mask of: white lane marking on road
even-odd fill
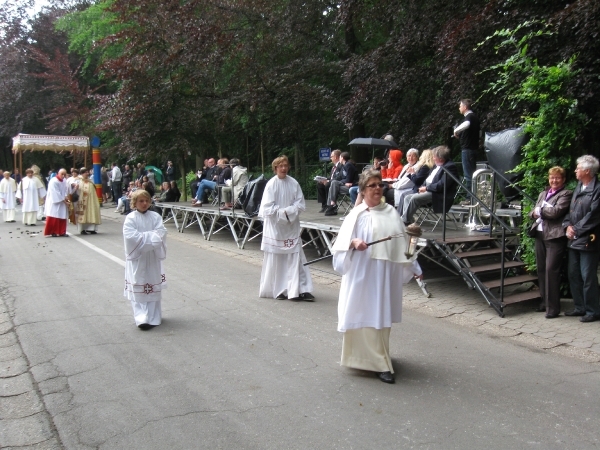
[[[86,241],[70,233],[67,233],[69,236],[84,245],[100,254],[121,265],[123,267],[125,267],[125,261],[118,258],[113,255]]]

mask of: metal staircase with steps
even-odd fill
[[[439,265],[441,260],[450,265],[465,281],[471,289],[476,289],[497,312],[500,316],[504,318],[504,307],[516,303],[540,298],[539,290],[535,289],[538,277],[524,273],[526,264],[517,257],[508,241],[517,235],[505,236],[505,241],[503,246],[502,236],[481,235],[429,240],[429,244],[438,254],[436,258],[427,258],[431,260],[436,260]]]

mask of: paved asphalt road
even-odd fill
[[[20,377],[33,377],[33,394],[44,401],[35,417],[48,418],[49,426],[40,433],[47,440],[32,448],[105,449],[318,449],[375,449],[394,448],[445,449],[583,449],[600,447],[600,366],[523,346],[514,341],[489,335],[407,310],[403,322],[392,327],[391,350],[398,383],[386,386],[371,374],[339,367],[341,336],[336,330],[337,290],[316,284],[314,304],[257,298],[260,267],[229,260],[224,254],[190,247],[173,236],[168,241],[167,274],[169,286],[163,297],[164,325],[144,333],[134,326],[131,309],[122,295],[124,257],[120,223],[105,221],[99,235],[67,238],[29,237],[32,227],[0,223],[0,293],[5,304],[4,314],[15,328],[0,327],[0,361],[10,360],[7,352],[20,344],[26,359],[10,361],[25,368]],[[0,413],[0,440],[0,448],[17,445],[19,429],[27,438],[28,417],[14,408]],[[18,398],[7,390],[8,382],[21,379],[8,376],[5,363],[0,407]],[[14,343],[7,333],[15,331]]]

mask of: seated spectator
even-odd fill
[[[171,187],[172,199],[167,201],[179,202],[181,196],[181,192],[178,188],[177,183],[176,181],[171,181],[170,183]]]
[[[317,182],[317,200],[322,206],[320,213],[324,213],[327,209],[328,206],[327,201],[328,193],[332,180],[339,180],[343,179],[342,164],[340,161],[341,150],[336,149],[331,152],[330,158],[333,165],[331,172],[329,175],[328,180],[322,181]]]
[[[143,182],[141,188],[150,194],[151,197],[154,197],[155,193],[154,187],[153,187],[151,183],[147,182]]]
[[[435,166],[432,150],[428,149],[424,150],[418,162],[411,169],[407,169],[407,174],[396,183],[400,188],[395,190],[395,205],[401,217],[403,215],[404,201],[407,195],[418,193],[418,189],[424,184],[431,171]]]
[[[194,198],[196,197],[198,184],[199,184],[202,179],[205,178],[206,162],[209,160],[205,160],[205,165],[204,169],[197,169],[196,176],[196,177],[190,184],[190,189],[191,197]]]
[[[388,163],[384,166],[380,166],[381,173],[383,181],[394,181],[398,179],[399,175],[403,168],[402,159],[402,150],[390,150],[388,155],[388,159],[383,161]]]
[[[129,200],[133,192],[137,190],[140,183],[138,179],[138,181],[134,182],[133,181],[129,183],[127,190],[122,197],[118,199],[117,209],[116,207],[115,213],[127,214],[130,210],[129,204]]]
[[[219,166],[218,185],[226,185],[225,180],[232,180],[232,169],[227,158],[221,158],[218,163]]]
[[[433,208],[434,213],[447,213],[452,205],[457,186],[455,180],[448,176],[444,177],[445,171],[441,168],[443,167],[455,177],[458,177],[458,171],[456,166],[450,159],[450,149],[446,146],[438,146],[432,150],[434,161],[436,165],[427,178],[424,185],[419,188],[417,193],[407,195],[404,200],[402,220],[407,224],[414,222],[414,215],[418,208],[431,203]],[[446,184],[445,211],[443,207],[444,199],[444,184]]]
[[[240,166],[240,161],[236,158],[231,159],[232,173],[232,178],[226,186],[222,188],[222,194],[226,209],[231,209],[234,205],[232,199],[232,186],[235,200],[239,199],[248,181],[247,168]]]
[[[337,210],[338,208],[337,201],[340,194],[348,194],[351,187],[358,185],[358,181],[359,173],[354,165],[350,160],[350,155],[348,152],[344,152],[340,155],[343,166],[343,170],[344,177],[341,181],[332,180],[328,196],[328,203],[329,205],[325,213],[325,216],[332,216],[337,215]]]
[[[392,190],[392,185],[398,178],[403,168],[402,159],[402,151],[397,149],[389,150],[388,156],[387,165],[381,168],[382,181],[384,182],[383,196],[387,201],[388,195],[388,191]],[[389,204],[393,204],[393,191],[392,191],[390,196],[392,201],[388,201]]]
[[[170,189],[170,183],[166,181],[161,184],[161,189],[160,194],[155,194],[154,199],[156,201],[161,202],[165,202],[170,201],[166,198],[168,198]]]
[[[209,167],[206,169],[205,178],[198,183],[197,188],[196,195],[192,201],[192,205],[201,207],[204,202],[208,200],[207,192],[209,193],[215,190],[218,180],[219,168],[216,164],[214,158],[210,158],[207,163]]]
[[[406,155],[407,160],[407,164],[403,166],[395,181],[389,185],[389,189],[384,190],[385,199],[387,203],[396,206],[397,202],[395,200],[397,189],[405,189],[404,183],[407,183],[407,178],[408,170],[414,168],[418,161],[418,157],[419,157],[417,149],[411,148]]]

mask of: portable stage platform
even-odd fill
[[[538,278],[526,273],[525,265],[519,258],[518,226],[520,221],[520,211],[513,210],[501,212],[512,232],[502,234],[500,230],[476,230],[469,226],[469,209],[454,206],[447,217],[445,233],[440,218],[425,210],[419,215],[423,234],[419,242],[421,248],[420,257],[463,279],[469,288],[477,290],[500,316],[504,316],[504,307],[517,302],[539,299],[539,291],[533,288]],[[247,243],[262,236],[262,220],[256,216],[250,218],[240,209],[223,209],[217,206],[206,206],[198,207],[179,202],[175,203],[155,203],[161,210],[164,223],[173,222],[178,231],[182,233],[191,228],[197,226],[205,240],[209,240],[218,233],[229,231],[239,248],[243,249]],[[319,212],[321,205],[310,199],[305,210],[301,215],[301,224],[303,247],[315,249],[319,256],[329,256],[345,215],[327,216]]]

